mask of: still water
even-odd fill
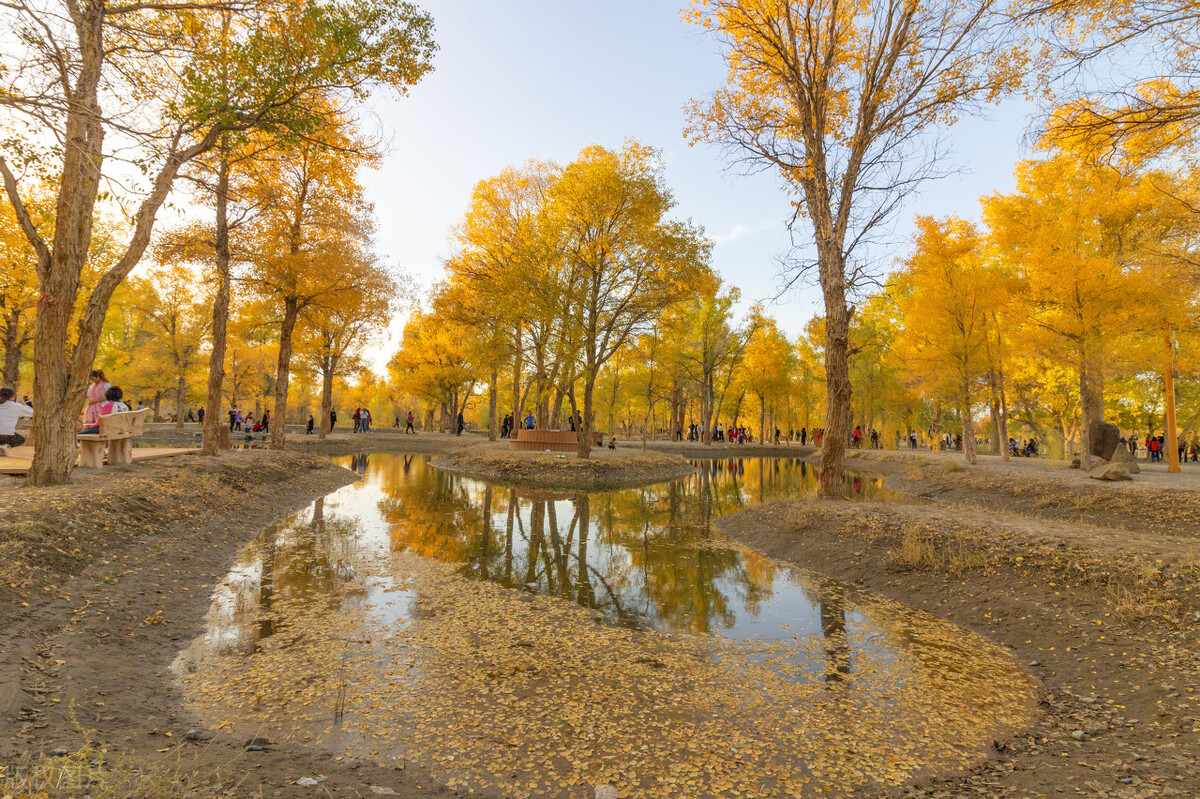
[[[354,758],[417,760],[451,786],[504,796],[590,796],[590,786],[609,781],[630,796],[814,795],[891,787],[919,772],[963,767],[979,756],[981,744],[1026,721],[1033,710],[1029,682],[1006,654],[967,632],[820,575],[784,566],[715,531],[714,520],[755,503],[816,493],[816,473],[797,458],[699,460],[697,474],[664,485],[589,494],[552,493],[495,485],[437,470],[426,457],[371,453],[338,460],[363,478],[262,532],[215,593],[208,630],[177,661],[177,671],[192,702],[217,729],[294,739]],[[854,498],[884,498],[887,493],[877,481],[850,475],[846,491]]]

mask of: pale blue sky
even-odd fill
[[[419,4],[434,16],[439,47],[433,71],[403,99],[380,99],[370,106],[394,144],[380,171],[365,176],[380,222],[377,251],[426,286],[441,276],[441,259],[449,254],[447,231],[462,215],[475,182],[531,158],[570,162],[582,147],[594,143],[617,149],[628,136],[663,151],[667,181],[676,195],[678,216],[693,218],[717,242],[713,265],[726,281],[741,288],[744,304],[773,297],[779,288],[775,258],[789,248],[785,225],[791,210],[778,178],[770,172],[746,177],[729,171],[722,152],[710,146],[689,147],[683,137],[685,104],[720,87],[725,74],[717,43],[681,20],[681,0],[609,0],[603,3],[539,0],[425,0]],[[915,213],[977,217],[979,196],[1011,189],[1013,162],[1029,155],[1025,143],[1028,107],[1015,102],[985,120],[966,120],[951,130],[956,160],[969,172],[927,185],[901,217],[895,256],[904,253],[909,222]],[[808,287],[769,308],[789,335],[796,335],[818,310],[820,294]],[[394,352],[402,324],[398,319],[384,353]]]

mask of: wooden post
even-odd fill
[[[1166,361],[1164,373],[1165,391],[1165,416],[1166,440],[1165,445],[1167,450],[1168,472],[1177,473],[1181,471],[1179,459],[1176,425],[1175,394],[1173,381],[1174,353],[1170,326],[1168,322],[1164,327],[1164,335],[1166,350]]]

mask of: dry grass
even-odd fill
[[[94,734],[81,729],[85,741],[79,748],[62,756],[49,756],[40,753],[10,765],[0,765],[0,798],[35,797],[49,799],[60,797],[89,797],[93,799],[202,799],[223,795],[238,787],[233,783],[223,784],[222,774],[207,768],[204,772],[178,749],[158,759],[139,759],[130,754],[111,760],[94,742]]]
[[[972,548],[970,539],[956,536],[947,537],[939,535],[930,528],[914,524],[906,524],[901,527],[901,536],[899,548],[889,551],[889,555],[898,567],[911,570],[922,569],[936,571],[945,571],[960,575],[971,570],[984,568],[988,563],[988,556],[983,550]]]

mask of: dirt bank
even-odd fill
[[[964,778],[915,786],[909,795],[949,797],[1070,793],[1081,796],[1199,796],[1200,658],[1196,645],[1200,576],[1194,557],[1163,558],[1141,551],[1138,541],[1099,549],[1055,539],[1042,521],[1010,514],[999,520],[986,510],[994,500],[986,472],[971,475],[980,504],[972,509],[900,504],[787,502],[764,505],[724,518],[718,525],[730,535],[766,553],[857,584],[956,623],[1010,648],[1041,682],[1043,717],[1034,728],[1010,741],[996,741],[994,759]],[[1113,514],[1108,519],[1118,527],[1128,520]],[[1109,526],[1110,539],[1122,534]],[[916,479],[911,487],[930,487]]]
[[[430,462],[437,468],[508,485],[527,488],[598,491],[646,485],[674,480],[694,472],[695,468],[687,463],[681,455],[658,452],[645,452],[629,447],[593,449],[588,459],[579,459],[574,454],[512,451],[507,442],[485,443],[453,451]]]
[[[0,493],[0,549],[4,572],[0,593],[0,762],[9,781],[4,790],[19,795],[49,781],[68,787],[94,780],[86,789],[93,795],[118,796],[315,795],[294,782],[329,773],[322,790],[341,796],[373,795],[372,785],[409,797],[447,794],[414,769],[396,771],[363,764],[334,764],[329,756],[262,743],[261,750],[247,751],[245,743],[188,731],[204,729],[183,705],[167,670],[181,648],[203,631],[213,585],[224,578],[239,548],[268,524],[356,477],[318,456],[250,450],[213,459],[189,456],[77,474],[74,485],[36,490],[12,485]]]

